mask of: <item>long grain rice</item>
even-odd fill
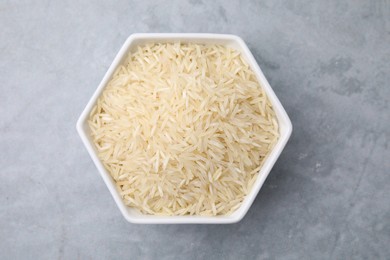
[[[241,55],[239,51],[219,45],[209,45],[169,43],[165,44],[150,44],[138,47],[118,69],[98,100],[90,115],[89,123],[91,134],[100,158],[117,185],[126,204],[137,209],[146,214],[165,215],[195,215],[210,216],[231,214],[239,207],[255,182],[262,164],[278,139],[278,123],[270,102],[249,66]]]

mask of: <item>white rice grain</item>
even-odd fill
[[[150,44],[138,47],[117,70],[90,113],[89,123],[91,134],[102,163],[116,182],[126,205],[137,208],[145,214],[164,215],[198,215],[202,216],[229,215],[237,209],[250,191],[256,180],[264,160],[278,140],[279,135],[278,122],[270,102],[261,86],[240,52],[220,45],[176,44]]]

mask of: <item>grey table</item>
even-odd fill
[[[8,1],[0,0],[0,234],[0,259],[117,259],[122,257],[139,259],[390,259],[390,152],[389,148],[390,132],[390,0],[313,1],[309,0],[223,1],[188,0],[184,1],[92,1]],[[124,220],[76,133],[75,122],[125,39],[133,32],[198,32],[233,33],[241,36],[248,44],[292,120],[295,129],[291,139],[246,217],[240,223],[231,225],[132,225]]]

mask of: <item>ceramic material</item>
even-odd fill
[[[175,224],[184,223],[216,224],[233,223],[240,221],[245,215],[249,209],[276,161],[286,144],[292,132],[292,124],[286,112],[270,86],[249,49],[242,39],[235,35],[215,34],[132,34],[126,41],[115,58],[97,89],[88,103],[81,115],[77,123],[77,130],[83,142],[120,210],[125,219],[133,223]],[[88,123],[87,122],[89,115],[98,98],[111,78],[116,69],[123,61],[126,57],[126,54],[131,51],[137,46],[142,44],[154,42],[177,42],[179,41],[184,43],[213,44],[219,44],[228,46],[236,49],[240,51],[256,75],[258,80],[264,89],[272,104],[279,122],[280,137],[277,143],[266,160],[252,189],[243,202],[239,209],[229,216],[206,217],[202,216],[159,216],[145,215],[136,210],[125,205],[116,186],[114,181],[105,169],[100,161],[90,136]]]

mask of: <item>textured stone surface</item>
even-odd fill
[[[0,259],[96,259],[128,257],[132,259],[178,259],[183,258],[206,259],[387,259],[390,255],[390,147],[390,4],[389,0],[367,1],[362,0],[338,1],[283,0],[249,1],[207,1],[203,0],[119,2],[98,0],[87,4],[81,1],[0,1],[0,154]],[[248,214],[240,223],[232,225],[133,225],[125,222],[75,131],[76,120],[100,81],[121,45],[130,34],[135,32],[198,32],[231,33],[239,35],[246,41],[290,116],[294,126],[293,135]]]

